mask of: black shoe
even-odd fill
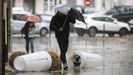
[[[64,70],[67,70],[68,68],[67,64],[63,64]]]

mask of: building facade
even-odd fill
[[[54,6],[58,5],[59,4],[66,4],[72,6],[76,5],[80,5],[88,8],[91,7],[93,7],[97,9],[98,10],[102,10],[104,8],[106,10],[108,10],[116,5],[132,5],[133,1],[131,0],[90,0],[91,3],[90,6],[86,6],[86,0],[13,0],[13,7],[24,7],[24,9],[33,13],[38,14],[53,14],[55,10],[54,11]]]
[[[52,14],[54,11],[54,6],[55,6],[59,4],[67,4],[67,0],[13,0],[13,7],[22,7],[26,10],[36,14]]]
[[[132,2],[133,4],[133,0],[103,0],[103,5],[106,10],[110,10],[108,9],[115,7],[113,6],[126,5],[133,5]]]

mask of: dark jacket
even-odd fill
[[[61,16],[57,14],[55,16],[53,16],[51,22],[50,22],[50,30],[52,30],[55,31],[56,34],[58,34],[58,33],[69,34],[69,31],[70,31],[70,21],[71,23],[75,23],[75,19],[72,17],[64,15]],[[59,29],[60,27],[63,27],[63,31],[59,31]],[[66,20],[66,23],[65,20]],[[66,19],[67,19],[67,20]],[[64,22],[65,22],[65,23]],[[64,25],[64,26],[63,26]]]
[[[34,24],[31,26],[28,25],[29,22],[26,22],[26,23],[22,29],[21,30],[21,34],[24,34],[25,36],[25,38],[29,38],[28,34],[29,32],[29,28],[35,28],[35,25]]]

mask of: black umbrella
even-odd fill
[[[74,17],[76,19],[85,23],[86,24],[85,20],[82,14],[76,9],[71,8],[68,13],[68,16]]]
[[[68,12],[67,17],[63,25],[63,28],[65,24],[68,18],[68,17],[72,17],[76,19],[85,23],[86,24],[84,17],[82,17],[84,16],[80,13],[81,12],[76,9],[71,8]],[[88,25],[86,25],[86,26],[87,26]]]

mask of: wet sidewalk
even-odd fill
[[[70,40],[68,53],[67,54],[71,53],[72,51],[76,51],[76,50],[80,51],[89,52],[97,54],[100,54],[102,56],[103,60],[102,66],[99,68],[94,68],[80,69],[80,71],[76,71],[72,69],[67,70],[69,71],[59,73],[41,72],[7,72],[6,75],[133,75],[133,36],[128,36],[123,38],[117,37],[112,37],[112,38],[99,36],[92,38],[91,38],[87,36],[81,37],[79,37],[74,33],[70,35]],[[43,50],[47,51],[48,49],[49,51],[49,38],[48,36],[46,37],[37,37],[35,40],[35,52]],[[19,37],[14,37],[13,40],[13,50],[24,50],[25,45],[24,41],[25,42],[23,38]],[[51,40],[51,49],[53,50],[57,50],[57,52],[59,52],[59,48],[58,47],[57,42],[53,34],[52,33]]]

